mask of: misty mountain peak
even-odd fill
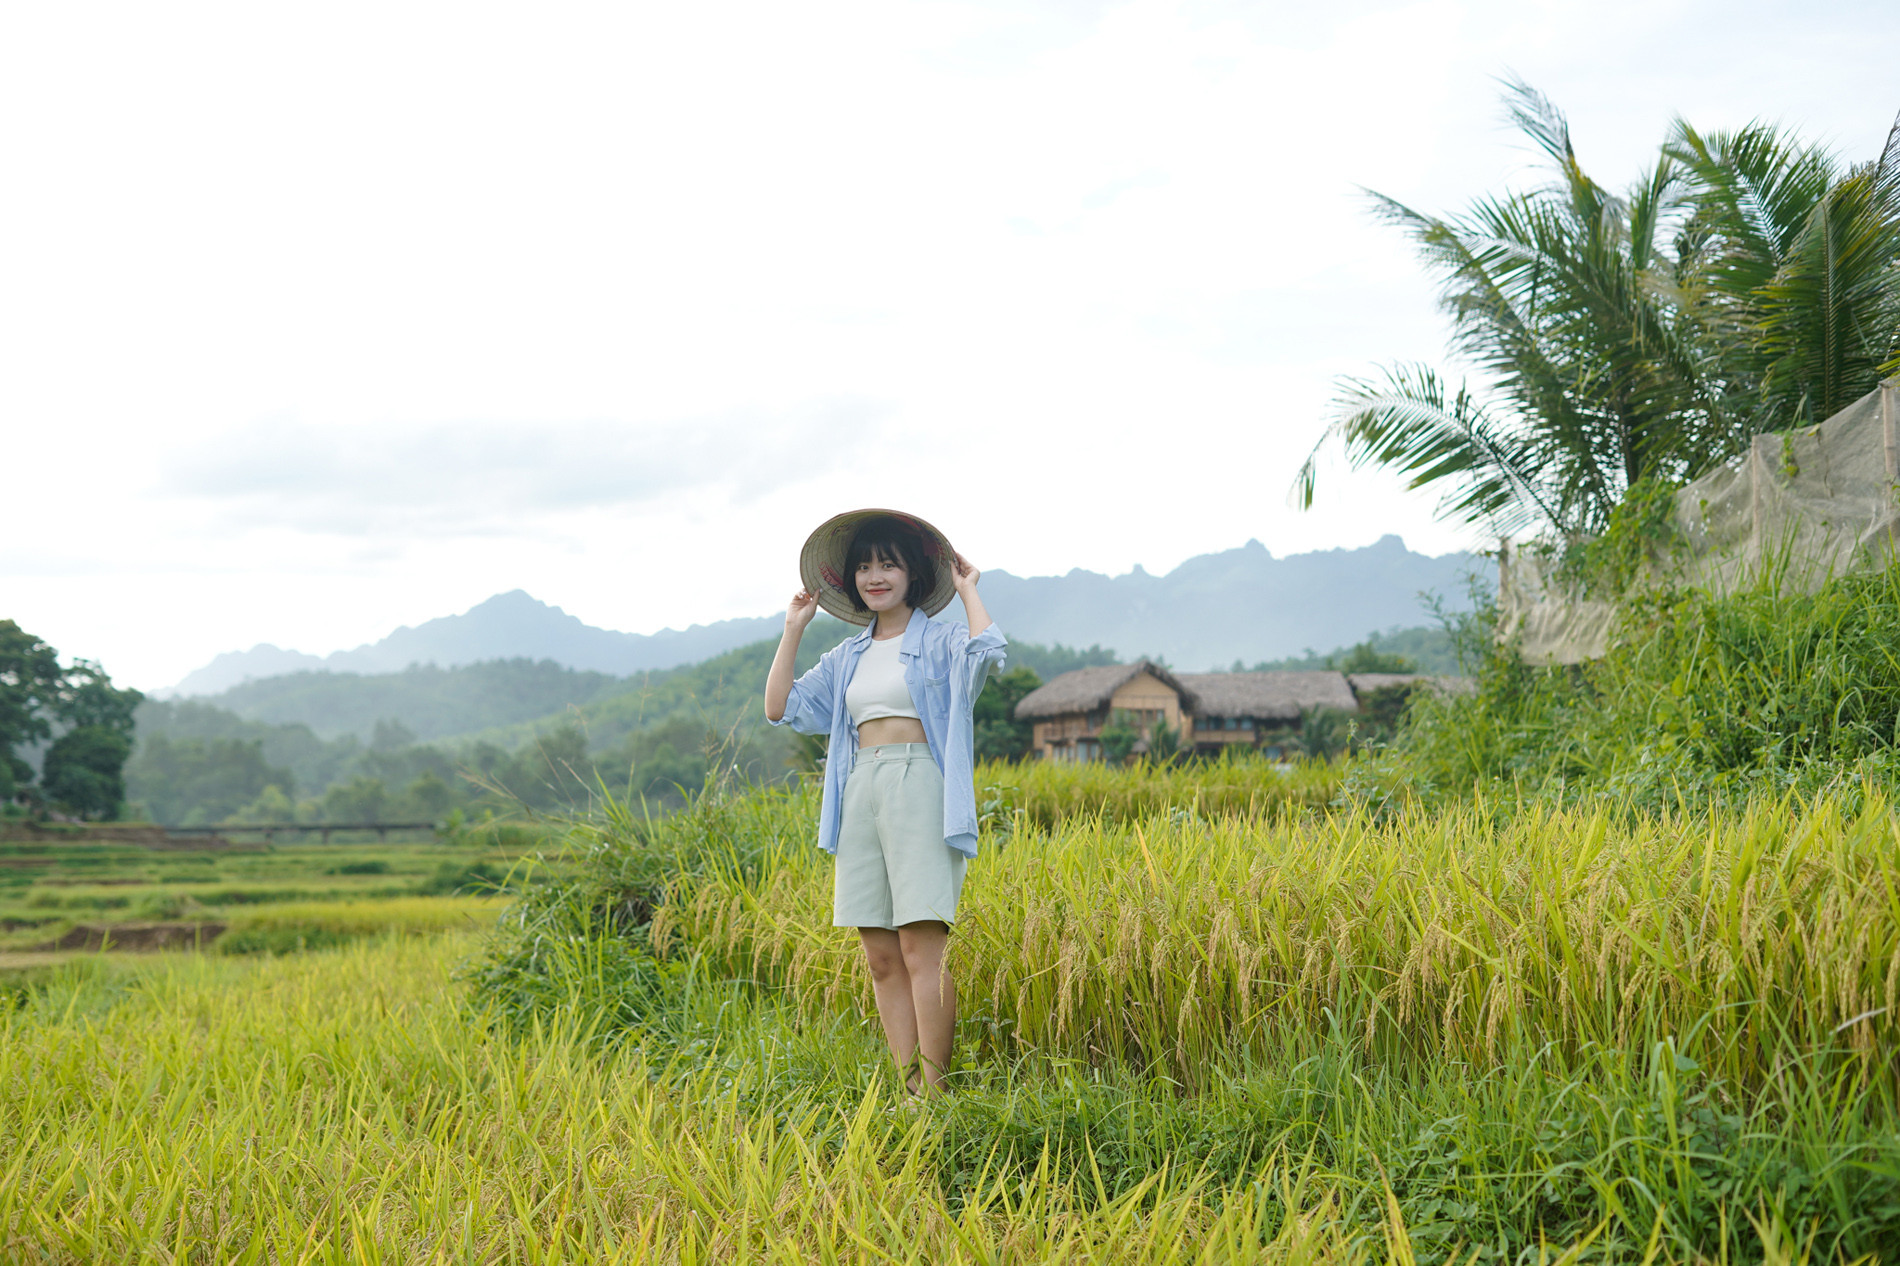
[[[1462,577],[1477,559],[1464,553],[1434,558],[1410,552],[1396,534],[1368,546],[1275,557],[1259,542],[1191,558],[1162,576],[1138,564],[1119,577],[1074,568],[1065,575],[1023,578],[995,568],[982,580],[986,603],[1008,635],[1028,642],[1109,646],[1126,657],[1157,653],[1188,670],[1295,655],[1307,646],[1348,645],[1372,632],[1421,622],[1420,592],[1437,591],[1457,607],[1465,592]],[[173,694],[212,695],[251,679],[297,671],[400,672],[412,665],[456,666],[503,659],[550,660],[569,668],[622,676],[693,663],[779,633],[783,617],[771,615],[640,635],[596,628],[518,588],[493,595],[464,612],[397,629],[380,641],[320,658],[267,645],[221,655],[180,682]],[[963,619],[961,604],[954,601],[944,618]]]

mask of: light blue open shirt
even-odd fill
[[[978,828],[973,781],[974,745],[972,708],[991,671],[1004,667],[1007,641],[993,622],[973,638],[963,624],[936,621],[914,608],[899,649],[905,682],[924,729],[930,753],[943,775],[945,844],[973,858],[977,853]],[[841,826],[843,791],[858,750],[857,730],[846,709],[845,694],[862,654],[871,641],[872,625],[830,650],[792,685],[780,724],[788,724],[801,733],[830,735],[820,814],[819,847],[835,854]]]

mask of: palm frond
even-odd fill
[[[1326,432],[1301,468],[1294,491],[1299,505],[1310,508],[1315,492],[1318,456],[1328,443],[1340,442],[1353,468],[1379,464],[1408,475],[1408,487],[1419,488],[1445,480],[1454,485],[1439,507],[1444,516],[1492,519],[1503,532],[1515,531],[1527,521],[1555,516],[1556,506],[1546,500],[1534,449],[1491,416],[1464,385],[1452,393],[1433,370],[1419,366],[1398,366],[1385,369],[1382,380],[1349,379],[1343,382]]]

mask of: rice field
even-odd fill
[[[88,956],[0,985],[0,1261],[880,1262],[1820,1262],[1900,1259],[1900,1118],[1894,1025],[1900,985],[1900,827],[1880,792],[1671,815],[1486,803],[1371,816],[1319,806],[1339,771],[1241,764],[1169,770],[982,770],[993,807],[951,951],[964,996],[952,1095],[919,1107],[895,1099],[852,936],[828,927],[829,863],[811,844],[815,789],[716,790],[687,812],[655,820],[617,805],[577,828],[560,878],[521,895],[255,906],[257,929],[331,926],[347,939],[268,944],[273,953]]]
[[[1760,1085],[1789,1051],[1834,1050],[1873,1076],[1900,1054],[1900,823],[1878,793],[1847,817],[1835,803],[1756,802],[1740,815],[1629,818],[1602,810],[1464,807],[1381,822],[1356,814],[1105,822],[1095,816],[1015,837],[972,866],[952,951],[966,1000],[1008,1031],[1007,1051],[1164,1069],[1192,1087],[1232,1057],[1258,1056],[1304,1033],[1338,1025],[1368,1057],[1395,1068],[1448,1059],[1485,1064],[1522,1052],[1631,1046],[1669,1036],[1708,1069],[1740,1085]],[[777,841],[758,878],[715,865],[680,887],[654,920],[655,945],[711,955],[723,971],[781,984],[811,1016],[872,1005],[852,934],[829,927],[828,861],[802,840]]]
[[[230,844],[188,841],[163,849],[110,838],[0,838],[0,956],[40,948],[80,928],[112,929],[138,924],[216,925],[282,925],[285,916],[265,914],[266,910],[386,906],[392,911],[423,895],[477,891],[507,877],[533,845],[508,847],[470,832],[470,843],[407,840],[320,843],[313,839],[270,843],[247,841]],[[410,913],[426,920],[426,900]]]
[[[1102,1201],[1086,1184],[1041,1173],[998,1175],[953,1209],[933,1180],[930,1118],[896,1111],[873,1079],[830,1101],[807,1100],[778,1115],[745,1111],[744,1092],[772,1079],[769,1064],[650,1065],[637,1053],[604,1054],[575,1031],[556,1027],[519,1042],[492,1035],[461,1008],[451,970],[467,939],[368,943],[327,953],[246,961],[184,956],[64,976],[0,1022],[0,1253],[8,1262],[804,1262],[1361,1261],[1368,1254],[1345,1239],[1326,1193],[1274,1166],[1261,1169],[1259,1199],[1221,1201],[1195,1175],[1163,1172],[1120,1196]]]

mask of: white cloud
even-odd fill
[[[1866,158],[1885,136],[1900,15],[1890,5],[1442,0],[1385,3],[829,1],[493,8],[440,4],[13,6],[0,21],[0,151],[11,193],[0,205],[0,404],[13,520],[32,527],[0,545],[0,613],[143,684],[165,684],[221,649],[263,641],[327,652],[519,586],[597,622],[638,630],[758,612],[780,601],[801,532],[837,506],[900,500],[944,525],[984,564],[1017,572],[1166,566],[1256,536],[1280,554],[1400,534],[1433,551],[1472,543],[1386,477],[1331,471],[1312,514],[1283,504],[1339,374],[1443,352],[1429,284],[1401,241],[1366,215],[1362,185],[1438,210],[1530,174],[1532,160],[1498,122],[1496,74],[1518,71],[1569,110],[1585,162],[1612,184],[1632,177],[1677,111],[1709,127],[1775,116]]]
[[[324,428],[296,422],[262,423],[183,448],[167,458],[161,487],[172,495],[211,501],[220,526],[231,528],[283,527],[302,532],[346,536],[493,536],[530,530],[538,521],[599,508],[630,508],[684,497],[718,496],[747,502],[768,491],[836,468],[854,446],[876,443],[881,408],[870,402],[838,401],[787,414],[736,413],[644,426],[599,422],[553,425],[525,421],[441,423],[401,428]]]

